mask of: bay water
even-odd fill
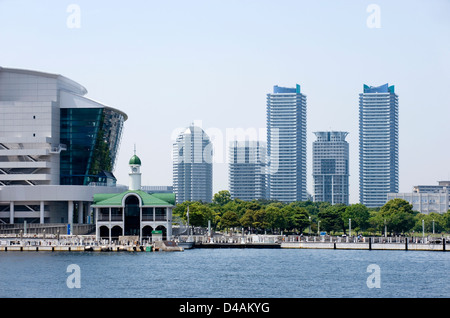
[[[180,252],[0,252],[0,298],[7,298],[154,298],[445,298],[450,297],[450,253],[431,251],[322,250],[318,249],[230,249],[226,248],[212,249],[196,248]]]

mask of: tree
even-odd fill
[[[254,212],[254,220],[253,225],[255,229],[260,230],[264,230],[268,228],[269,228],[268,221],[267,223],[266,216],[266,210],[263,208],[259,210]]]
[[[336,204],[336,205],[326,207],[325,209],[319,212],[318,217],[321,222],[320,224],[320,228],[328,232],[333,232],[343,230],[345,234],[346,227],[343,221],[342,216],[345,210],[345,205]]]
[[[293,230],[297,229],[298,231],[303,232],[303,229],[309,226],[311,223],[309,219],[309,215],[306,209],[307,208],[295,206],[293,203],[281,209],[286,219],[287,223],[286,229]]]
[[[217,193],[214,194],[213,198],[212,203],[215,204],[222,206],[226,204],[231,201],[232,201],[230,192],[227,190],[222,190]]]
[[[447,211],[447,212],[442,215],[442,220],[443,226],[445,231],[450,232],[450,210]]]
[[[179,204],[174,208],[173,213],[180,216],[184,220],[187,222],[188,217],[187,216],[188,206],[189,208],[189,225],[193,227],[198,226],[203,227],[207,226],[209,220],[213,221],[215,218],[215,214],[213,210],[206,204],[196,201],[186,201]]]
[[[412,209],[412,204],[405,200],[398,198],[389,201],[383,206],[381,207],[377,217],[379,223],[385,224],[389,232],[398,234],[403,233],[412,229],[415,223],[414,213]]]
[[[354,204],[347,206],[342,216],[344,224],[348,224],[350,218],[351,220],[351,228],[354,229],[357,233],[361,230],[364,230],[368,228],[370,215],[368,208],[364,205],[359,203],[358,204]]]
[[[226,211],[221,217],[219,223],[219,227],[223,229],[228,229],[239,226],[240,224],[238,216],[234,211]]]
[[[248,209],[245,213],[240,219],[240,223],[242,226],[250,229],[251,232],[254,227],[255,217],[256,212],[254,210]]]
[[[284,229],[286,227],[287,223],[286,219],[281,209],[275,204],[270,204],[266,209],[266,214],[265,218],[267,223],[268,228],[271,228],[273,233],[275,228],[280,230],[280,231]]]
[[[436,233],[440,233],[445,230],[445,224],[444,215],[439,214],[434,212],[429,213],[431,214],[417,214],[415,220],[416,218],[416,222],[414,227],[414,231],[418,232],[422,232],[423,228],[422,227],[422,219],[424,222],[424,228],[425,232],[432,233],[433,231],[433,222],[434,224],[434,232]]]
[[[373,209],[368,209],[369,213],[368,226],[367,231],[372,232],[370,233],[374,234],[378,231],[383,231],[382,227],[382,223],[378,220],[380,219],[378,215],[379,213],[376,211],[371,210]]]

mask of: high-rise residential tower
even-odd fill
[[[363,85],[363,92],[359,96],[359,164],[360,202],[368,207],[380,207],[386,203],[387,194],[398,192],[399,183],[398,150],[398,97],[395,93],[394,86],[389,86],[387,83],[377,87]]]
[[[302,94],[300,90],[300,85],[297,84],[295,88],[290,88],[274,86],[273,93],[267,94],[267,140],[268,162],[268,184],[269,198],[275,200],[286,202],[303,201],[307,200],[306,179],[307,181],[306,168],[306,156],[307,150],[306,139],[306,95]]]
[[[266,143],[258,141],[247,141],[234,141],[230,143],[229,162],[229,189],[232,199],[238,198],[245,201],[250,201],[254,199],[266,199],[266,173],[265,169],[266,159]]]
[[[325,201],[333,204],[342,203],[348,205],[349,201],[349,147],[348,143],[345,139],[349,132],[335,131],[322,131],[320,132],[314,132],[317,138],[313,143],[312,153],[313,161],[314,201]]]
[[[177,203],[188,201],[196,201],[211,202],[213,194],[212,179],[212,144],[207,134],[199,127],[192,124],[178,136],[173,146],[173,189],[176,196]]]

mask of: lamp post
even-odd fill
[[[320,222],[321,222],[319,219],[318,224],[318,235],[320,235]]]
[[[385,228],[385,237],[387,237],[387,230],[386,219],[384,220]]]
[[[349,236],[351,236],[351,218],[349,218]]]
[[[422,226],[423,238],[424,240],[424,219],[422,219]]]
[[[433,219],[432,223],[433,221],[433,234],[435,234],[435,224]]]
[[[308,233],[310,236],[311,232],[311,216],[309,216],[309,231]]]

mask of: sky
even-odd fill
[[[174,0],[160,1],[138,0],[126,1],[0,0],[0,66],[60,74],[77,82],[88,89],[87,97],[123,111],[128,115],[114,172],[119,184],[128,184],[128,162],[136,146],[137,154],[142,160],[142,184],[147,185],[172,185],[172,145],[177,133],[193,122],[200,124],[213,140],[216,156],[213,168],[214,193],[228,188],[226,141],[239,129],[258,132],[258,138],[265,140],[263,132],[266,127],[266,94],[272,92],[274,85],[293,87],[298,83],[307,98],[308,190],[312,195],[312,143],[315,139],[313,132],[323,130],[340,130],[350,132],[347,138],[350,148],[350,204],[359,202],[358,101],[364,85],[377,86],[387,83],[394,86],[399,99],[399,192],[411,192],[413,185],[434,184],[441,180],[450,180],[450,119],[450,0],[415,1],[337,0],[304,1],[294,0]]]

